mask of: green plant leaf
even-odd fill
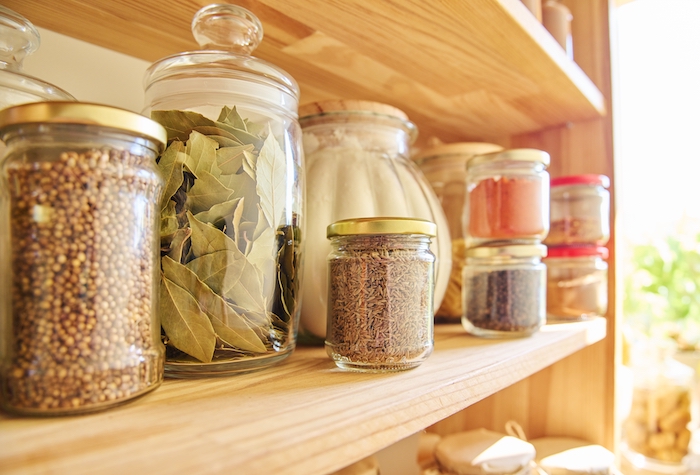
[[[244,152],[251,152],[254,147],[250,144],[245,145],[233,146],[228,146],[221,148],[217,151],[217,164],[223,174],[229,175],[237,173],[241,167],[244,157]]]
[[[215,122],[196,112],[176,110],[159,110],[151,112],[151,118],[162,125],[166,129],[168,137],[168,141],[177,140],[184,142],[188,140],[191,132],[195,127],[204,126],[216,126]]]
[[[176,140],[171,143],[162,154],[158,163],[159,170],[163,176],[164,182],[164,191],[161,199],[160,208],[163,209],[183,183],[183,161],[181,155],[185,148],[183,143]]]
[[[270,129],[269,133],[259,153],[257,160],[256,172],[257,184],[257,192],[260,197],[260,204],[267,220],[273,228],[279,226],[284,208],[286,196],[286,158],[284,152],[281,148]]]
[[[259,336],[250,326],[247,319],[240,315],[209,287],[198,278],[191,270],[179,263],[167,257],[163,257],[163,272],[165,277],[191,294],[209,318],[215,333],[223,342],[232,347],[251,352],[266,352],[265,345]]]
[[[233,197],[233,190],[225,186],[214,176],[210,173],[205,171],[200,171],[195,183],[188,193],[188,205],[194,214],[209,210],[214,205],[227,201]]]
[[[224,250],[218,251],[198,257],[187,263],[187,267],[195,273],[198,277],[218,294],[230,300],[236,306],[256,312],[265,312],[265,301],[262,291],[261,277],[255,267],[247,261],[246,257],[237,248],[232,250]]]
[[[238,250],[235,242],[220,230],[210,224],[199,221],[192,213],[188,211],[187,216],[192,231],[191,242],[191,248],[195,257],[199,257],[219,251],[224,250]]]
[[[216,336],[212,325],[208,317],[202,310],[192,295],[162,275],[160,287],[160,317],[163,328],[170,344],[178,349],[202,362],[211,362],[216,343]]]

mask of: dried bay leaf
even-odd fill
[[[286,192],[286,157],[284,152],[275,138],[270,128],[270,131],[258,155],[256,167],[256,177],[257,181],[256,186],[257,193],[260,197],[260,204],[268,222],[273,227],[277,227],[280,223],[282,214],[285,208]]]
[[[160,286],[160,306],[159,311],[162,325],[171,345],[202,362],[211,362],[216,344],[216,335],[208,317],[202,310],[193,296],[164,276],[162,276]]]
[[[198,220],[204,223],[209,223],[220,229],[222,229],[225,223],[226,218],[230,218],[234,213],[242,198],[236,198],[231,200],[220,203],[213,206],[208,210],[203,212],[197,213],[195,216]]]
[[[221,174],[217,164],[216,155],[217,155],[218,143],[193,129],[190,135],[186,145],[185,153],[192,159],[195,167],[194,174],[199,177],[202,171],[206,171],[216,177]]]
[[[248,131],[246,123],[241,117],[237,111],[236,107],[235,105],[232,109],[227,106],[224,106],[220,113],[217,121],[225,123],[237,129]]]
[[[238,307],[256,312],[265,312],[265,300],[262,291],[262,277],[254,266],[248,262],[244,254],[236,248],[232,250],[221,250],[198,257],[187,263],[187,267],[195,273],[200,279],[217,293],[230,301]]]
[[[213,206],[219,203],[227,201],[233,197],[234,191],[223,184],[214,176],[210,173],[202,170],[198,175],[198,177],[188,194],[188,204],[193,213],[197,213],[209,210]]]
[[[191,249],[195,258],[210,254],[217,251],[226,250],[237,250],[236,244],[231,238],[215,227],[207,223],[202,222],[195,217],[192,213],[188,211],[187,216],[192,231],[191,242]]]
[[[219,149],[216,156],[217,164],[222,173],[228,175],[237,173],[241,167],[244,157],[244,152],[251,152],[253,149],[253,145],[247,144],[248,145],[230,146],[226,146]]]
[[[161,211],[160,234],[161,239],[172,236],[177,231],[179,226],[175,208],[176,208],[176,203],[170,199]]]
[[[183,251],[190,238],[192,231],[189,227],[177,229],[172,238],[167,256],[172,259],[178,262],[182,262],[183,256]]]
[[[164,191],[161,199],[160,208],[163,209],[183,183],[183,161],[181,155],[185,148],[183,143],[176,140],[171,143],[162,154],[158,163],[158,167],[164,179]]]
[[[216,334],[223,342],[232,347],[251,352],[263,353],[267,351],[265,345],[258,334],[251,327],[246,318],[241,315],[228,305],[225,300],[199,279],[191,270],[179,263],[165,256],[163,260],[163,272],[166,278],[187,291],[192,295],[209,318]]]
[[[273,291],[276,280],[277,272],[277,239],[276,232],[271,228],[266,228],[262,234],[252,242],[250,250],[246,256],[249,262],[255,266],[263,277],[263,295],[270,295]]]
[[[187,141],[191,132],[195,127],[204,126],[216,126],[215,122],[198,113],[190,111],[172,110],[157,110],[151,112],[151,118],[162,125],[166,129],[168,137],[168,141],[175,140],[179,140],[183,142]]]

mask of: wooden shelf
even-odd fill
[[[474,0],[459,2],[427,2],[423,0],[239,0],[235,2],[252,10],[264,22],[265,38],[255,54],[285,69],[301,84],[302,102],[331,98],[352,98],[382,101],[402,108],[419,127],[419,143],[434,135],[446,142],[465,140],[484,140],[540,130],[567,122],[597,118],[605,113],[605,98],[581,69],[568,58],[555,40],[518,0]],[[25,16],[36,25],[152,62],[170,54],[198,48],[190,32],[191,19],[196,10],[208,1],[164,0],[63,0],[5,0],[3,4]]]
[[[104,412],[76,417],[37,419],[0,415],[0,466],[4,475],[34,473],[71,474],[103,474],[148,473],[195,474],[233,473],[237,475],[284,474],[325,474],[363,458],[488,396],[605,337],[606,320],[598,319],[586,322],[545,326],[540,333],[525,339],[490,341],[468,336],[459,325],[436,326],[436,352],[419,368],[402,373],[380,374],[347,373],[336,369],[322,348],[299,347],[286,362],[263,371],[224,378],[196,380],[167,380],[162,387],[135,401]]]

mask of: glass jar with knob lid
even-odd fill
[[[192,31],[202,50],[179,53],[159,60],[148,69],[145,80],[145,114],[162,124],[168,132],[168,146],[158,162],[168,181],[162,206],[161,244],[162,266],[161,318],[166,349],[166,374],[177,377],[220,375],[263,368],[286,358],[295,347],[299,311],[303,220],[304,171],[300,129],[297,119],[299,89],[293,78],[277,66],[250,55],[263,38],[262,24],[253,13],[236,5],[216,4],[202,8],[193,16]]]

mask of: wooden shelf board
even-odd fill
[[[383,374],[362,374],[339,371],[320,347],[299,347],[286,362],[258,372],[223,378],[192,380],[167,380],[160,388],[136,400],[104,412],[81,416],[54,418],[29,418],[0,414],[0,464],[3,474],[50,473],[54,474],[195,473],[202,475],[220,473],[252,474],[324,474],[359,460],[488,396],[605,337],[606,325],[604,318],[586,322],[549,325],[530,338],[510,340],[484,340],[467,335],[459,325],[436,326],[436,350],[422,366],[406,372]]]
[[[265,38],[255,54],[285,69],[301,84],[302,102],[332,98],[354,98],[386,102],[403,109],[418,126],[420,142],[434,136],[446,141],[479,140],[536,131],[568,122],[599,117],[605,113],[605,98],[581,69],[567,57],[559,45],[519,0],[471,0],[467,2],[426,2],[422,0],[384,0],[380,2],[361,0],[238,0],[239,4],[252,10],[264,22]],[[63,0],[5,0],[3,4],[20,13],[39,26],[149,61],[154,61],[167,55],[198,48],[190,33],[190,22],[196,10],[209,2],[205,0]]]

